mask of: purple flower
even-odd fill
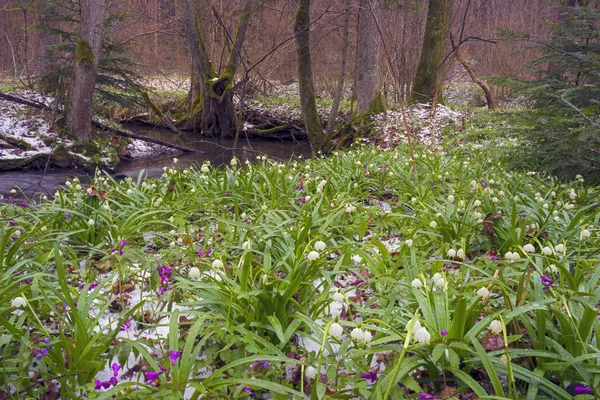
[[[212,254],[212,249],[207,249],[205,254],[207,255],[205,256],[210,256],[208,255]]]
[[[159,297],[161,297],[166,291],[171,290],[167,287],[162,287],[159,292]]]
[[[546,275],[541,275],[543,276],[540,276],[541,281],[544,283],[548,284],[552,284],[553,282],[553,280],[548,278]]]
[[[113,386],[116,386],[118,383],[118,378],[117,380],[116,376],[114,376],[110,378],[108,382]]]
[[[125,239],[120,242],[120,247],[123,247],[127,245],[127,241]]]
[[[121,368],[120,364],[114,363],[111,365],[111,368],[113,372],[113,376],[115,377],[117,376],[119,371]]]
[[[593,389],[586,387],[580,386],[576,386],[575,389],[575,393],[578,394],[592,394],[594,393]]]
[[[30,208],[30,205],[27,203],[22,203],[22,205],[21,203],[22,207],[28,209],[26,208]]]
[[[355,280],[352,284],[353,286],[357,286],[364,282],[362,279],[359,279]]]
[[[421,399],[434,399],[437,397],[434,395],[428,394],[423,392],[419,392],[420,398]]]
[[[362,378],[366,379],[367,380],[371,382],[369,383],[375,383],[377,380],[377,374],[373,371],[368,372],[370,373],[361,373]]]
[[[165,372],[161,371],[157,372],[151,371],[145,373],[145,377],[147,381],[153,381]]]
[[[170,349],[169,354],[171,361],[172,366],[174,366],[177,360],[178,359],[179,359],[181,355],[181,351],[178,351],[176,352]]]
[[[198,257],[202,257],[203,256],[203,252],[202,250],[198,250],[200,251],[196,251],[198,252],[196,253]]]
[[[27,278],[24,282],[26,283],[24,284],[31,284],[32,281],[28,279]]]
[[[270,368],[270,363],[264,360],[258,360],[260,361],[255,361],[251,366],[252,369],[259,370],[266,369]]]
[[[48,345],[50,344],[50,339],[51,338],[47,337],[43,339],[43,342]]]
[[[497,254],[496,254],[492,254],[489,259],[492,261],[502,260],[501,259]]]
[[[13,221],[9,221],[9,224],[12,226],[16,226],[17,224],[17,223]]]
[[[99,285],[96,283],[94,283],[90,285],[89,291],[90,291],[97,287]]]
[[[120,328],[120,331],[124,331],[130,329],[131,327],[131,323],[128,319],[128,321],[125,321]]]
[[[94,381],[95,385],[95,390],[100,390],[102,387],[102,381],[98,380],[96,380]]]
[[[433,182],[430,182],[431,187],[435,187],[436,185],[436,183],[432,181]]]
[[[442,336],[446,336],[448,333],[449,332],[445,329],[443,329],[442,328],[441,333]]]
[[[546,284],[548,285],[544,285],[543,288],[544,291],[548,290],[552,285],[553,284]]]

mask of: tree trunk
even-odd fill
[[[202,94],[202,133],[209,136],[233,137],[236,129],[236,115],[234,106],[232,89],[235,73],[241,59],[241,51],[250,17],[250,13],[253,1],[246,1],[241,15],[236,33],[230,51],[229,61],[219,77],[212,65],[211,61],[206,49],[200,27],[197,5],[197,0],[186,0],[186,35],[189,49],[192,59],[192,64],[201,82]]]
[[[346,67],[348,47],[349,42],[348,38],[349,34],[350,12],[350,0],[345,0],[345,11],[342,39],[341,62],[339,75],[337,85],[336,92],[334,93],[333,102],[327,126],[326,133],[329,138],[332,134],[338,114],[339,105],[343,95],[344,85],[344,78]]]
[[[76,47],[72,83],[70,88],[68,104],[66,111],[66,127],[76,138],[80,142],[86,142],[90,140],[92,131],[91,124],[93,113],[92,107],[93,95],[100,56],[101,45],[103,34],[103,12],[104,0],[81,0],[81,22],[80,33]]]
[[[50,14],[51,10],[47,0],[42,0],[40,5],[39,18],[38,24],[43,28],[39,33],[37,48],[37,67],[35,73],[36,77],[43,92],[48,92],[56,89],[57,82],[53,72],[56,68],[56,51],[52,48],[60,42],[60,37],[52,32],[57,29],[56,23],[51,21]]]
[[[326,139],[317,110],[312,70],[312,66],[310,50],[310,0],[299,0],[299,6],[295,21],[294,28],[297,49],[298,67],[298,75],[299,93],[303,117],[313,155],[314,155],[325,145]]]
[[[443,81],[443,72],[442,63],[444,58],[444,54],[446,41],[449,35],[454,0],[429,0],[428,12],[425,30],[425,34],[420,58],[410,98],[410,103],[420,102],[425,103],[434,102],[434,98],[441,92],[441,88]]]
[[[380,43],[379,36],[377,30],[375,18],[379,21],[381,18],[381,7],[380,0],[359,0],[359,11],[357,33],[356,79],[357,109],[357,113],[361,114],[369,111],[371,104],[377,97],[377,71]],[[383,110],[370,110],[378,112]]]

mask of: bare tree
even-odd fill
[[[357,112],[361,114],[368,111],[377,94],[377,70],[379,54],[380,40],[376,24],[381,18],[381,5],[379,0],[359,0],[359,10],[357,34],[356,78]]]
[[[419,102],[436,102],[443,82],[443,72],[442,65],[445,55],[445,48],[446,42],[449,36],[454,0],[429,0],[427,19],[423,44],[419,63],[417,69],[416,76],[410,99],[410,103]]]
[[[236,130],[236,116],[233,101],[233,86],[235,74],[241,59],[241,54],[247,28],[249,23],[253,1],[249,0],[245,2],[234,38],[229,37],[231,44],[229,58],[223,71],[218,75],[214,68],[207,50],[201,30],[199,13],[197,0],[185,0],[186,9],[185,18],[186,35],[190,54],[192,58],[192,64],[201,86],[202,98],[202,132],[209,136],[232,137]]]
[[[345,0],[345,8],[344,23],[342,37],[342,43],[340,69],[337,85],[334,95],[326,132],[329,138],[332,134],[338,114],[339,105],[343,95],[344,83],[344,79],[346,68],[349,39],[349,28],[351,12],[350,11],[350,0]]]
[[[93,95],[96,79],[102,41],[104,17],[103,12],[104,0],[81,0],[81,19],[80,34],[76,46],[72,83],[70,88],[68,104],[66,108],[66,128],[75,135],[78,141],[85,142],[90,140],[92,132],[91,122],[93,114],[92,105]]]
[[[298,66],[298,79],[301,107],[307,133],[313,154],[315,154],[325,144],[326,138],[317,112],[310,47],[310,8],[311,0],[299,0],[299,6],[294,25],[294,29],[297,48]]]

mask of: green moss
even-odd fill
[[[82,40],[78,40],[76,47],[75,58],[76,62],[83,64],[94,64],[94,56],[91,48],[88,42]]]
[[[0,139],[1,139],[10,144],[22,150],[31,150],[32,148],[30,144],[23,140],[14,138],[9,136],[0,134]]]
[[[366,115],[373,115],[381,113],[385,111],[386,111],[386,109],[384,101],[383,96],[380,90],[377,90],[374,97],[373,98],[369,104]]]

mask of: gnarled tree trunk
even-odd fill
[[[454,0],[429,0],[428,12],[425,30],[425,34],[420,58],[412,91],[409,102],[435,103],[440,92],[443,81],[443,74],[442,63],[444,59],[445,44],[449,36]]]
[[[192,64],[201,83],[202,95],[202,133],[209,136],[233,137],[236,129],[236,115],[233,100],[232,88],[235,74],[241,58],[241,51],[250,17],[250,13],[253,1],[247,0],[244,6],[230,52],[229,59],[225,68],[219,76],[213,67],[203,39],[199,20],[197,0],[185,0],[186,8],[185,24],[187,41],[192,60]]]
[[[303,117],[313,155],[317,153],[327,141],[317,111],[310,50],[310,0],[299,0],[299,6],[295,21],[294,28],[297,49],[299,93]]]
[[[85,142],[90,140],[92,131],[91,124],[93,113],[92,107],[93,93],[96,79],[102,41],[104,20],[103,13],[104,0],[81,0],[81,21],[80,34],[77,41],[73,72],[73,78],[69,93],[69,98],[66,110],[66,129],[73,133],[78,141]]]
[[[357,109],[358,115],[369,111],[371,104],[377,98],[377,69],[380,46],[380,42],[375,19],[381,20],[381,7],[380,0],[360,0],[359,5],[358,27],[357,34],[356,78]],[[382,110],[373,110],[377,112]]]

